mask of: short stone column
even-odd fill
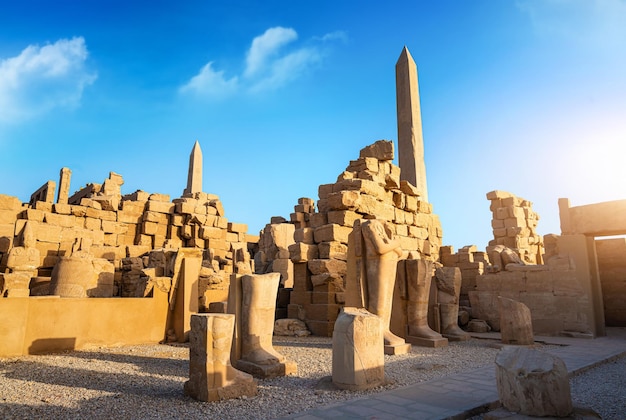
[[[530,345],[534,344],[534,338],[532,326],[531,312],[525,304],[514,300],[502,297],[498,297],[499,302],[501,339],[504,344],[523,345]]]
[[[564,417],[569,415],[573,410],[567,368],[562,360],[547,353],[525,347],[507,347],[500,351],[496,358],[496,381],[500,401],[504,407],[510,411],[530,416],[547,417],[545,416]]]
[[[230,364],[230,352],[234,328],[235,316],[230,314],[193,314],[191,318],[191,331],[189,335],[190,351],[189,374],[190,379],[185,383],[184,388],[185,393],[195,399],[203,401],[216,401],[246,396],[253,396],[257,394],[257,383],[251,375],[237,370]]]
[[[380,318],[364,309],[344,307],[338,317],[334,325],[332,349],[332,383],[339,388],[350,390],[363,390],[373,388],[384,384],[384,371],[383,326]]]

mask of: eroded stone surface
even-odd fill
[[[531,313],[528,307],[522,303],[503,297],[499,297],[500,313],[500,329],[502,342],[506,344],[523,345],[530,345],[534,344],[534,337],[532,327]]]
[[[336,320],[333,335],[332,381],[338,388],[352,390],[362,390],[376,387],[384,383],[383,325],[380,318],[364,309],[345,307]]]
[[[237,370],[230,364],[230,353],[235,319],[234,315],[226,314],[191,314],[190,351],[189,371],[190,379],[184,384],[184,390],[186,394],[198,400],[205,401],[216,401],[246,396],[255,396],[257,392],[257,384],[251,375]]]
[[[572,403],[567,368],[561,359],[544,352],[524,347],[506,347],[497,354],[496,361],[496,381],[500,401],[504,407],[511,411],[533,416],[548,416],[563,417],[569,415],[572,411]]]

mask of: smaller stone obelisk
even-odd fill
[[[418,82],[417,67],[405,45],[396,64],[396,87],[398,142],[398,157],[401,170],[400,178],[409,182],[418,189],[421,201],[428,201],[422,127]]]
[[[187,186],[182,195],[191,194],[195,193],[202,192],[202,152],[198,141],[196,141],[190,155],[189,163],[188,176]]]

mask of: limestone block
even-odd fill
[[[189,371],[190,379],[184,384],[184,390],[186,394],[200,401],[217,401],[246,396],[253,396],[257,394],[257,384],[251,375],[239,371],[232,367],[230,361],[230,349],[232,341],[235,316],[228,314],[193,314],[191,319]]]
[[[329,223],[328,221],[327,214],[325,213],[310,213],[308,221],[309,227],[314,228],[316,228],[325,225]]]
[[[330,241],[328,242],[322,242],[318,244],[319,256],[320,259],[336,259],[344,261],[347,261],[348,248],[346,244],[336,241]]]
[[[379,140],[373,144],[361,149],[359,156],[362,158],[372,157],[382,161],[390,161],[394,159],[394,146],[392,141],[383,140]]]
[[[329,211],[327,214],[328,224],[337,224],[342,226],[346,226],[351,228],[356,220],[360,219],[361,216],[357,213],[353,211],[347,210],[338,210],[340,211],[334,210],[336,211]]]
[[[353,191],[346,191],[334,192],[328,195],[324,202],[324,208],[322,207],[322,203],[318,202],[318,205],[320,212],[324,213],[331,210],[352,210],[356,208],[358,201],[360,197],[360,193],[357,191],[351,190]]]
[[[11,196],[2,194],[0,194],[0,210],[20,210],[22,206],[22,205],[21,201],[16,197]]]
[[[230,232],[243,233],[247,232],[248,228],[247,224],[241,223],[237,223],[229,222],[228,225],[228,231]]]
[[[333,334],[332,378],[333,384],[339,388],[355,391],[374,388],[384,383],[383,327],[380,318],[363,309],[345,307],[335,322]]]
[[[167,202],[157,201],[152,200],[152,195],[149,202],[148,200],[147,204],[147,210],[152,212],[156,212],[166,214],[171,214],[175,212],[176,206],[174,203]]]
[[[521,302],[517,302],[511,299],[501,297],[498,297],[500,310],[500,323],[501,339],[504,344],[525,345],[530,345],[534,344],[534,340],[531,315],[529,308]]]
[[[321,226],[315,229],[314,234],[314,239],[316,243],[327,242],[333,242],[331,241],[346,243],[346,245],[348,241],[348,237],[352,230],[352,229],[348,227],[335,224],[326,224],[328,225]]]
[[[295,336],[299,337],[308,336],[311,334],[306,325],[302,320],[299,319],[287,318],[276,320],[274,324],[274,335],[281,336]]]
[[[333,191],[334,184],[323,184],[318,187],[318,195],[320,199],[326,199]],[[318,208],[320,212],[322,211],[318,200]]]
[[[272,262],[272,271],[276,273],[280,273],[280,284],[284,287],[288,288],[292,288],[294,283],[293,276],[293,263],[290,259],[287,258],[283,259],[277,259]]]
[[[305,262],[313,259],[317,259],[319,254],[317,245],[306,244],[302,242],[298,242],[289,246],[290,259],[294,262]]]
[[[378,183],[374,181],[367,180],[361,179],[347,179],[349,180],[344,180],[335,184],[334,191],[337,192],[345,190],[352,190],[359,191],[363,194],[370,195],[382,199],[385,197],[385,188]]]
[[[513,197],[513,194],[510,193],[505,191],[498,190],[494,190],[486,194],[487,199],[490,200],[502,199],[510,197]]]
[[[296,243],[302,242],[306,244],[312,244],[311,245],[315,243],[314,238],[314,229],[310,227],[304,227],[306,228],[295,229],[294,234],[294,239]]]
[[[549,416],[558,417],[568,416],[572,411],[572,402],[567,368],[562,360],[545,352],[522,347],[509,347],[500,351],[496,358],[496,381],[500,401],[505,408],[511,411],[530,416],[545,417]]]
[[[350,161],[350,163],[347,168],[347,171],[352,172],[358,172],[362,171],[367,170],[374,172],[378,172],[378,159],[374,157],[362,157],[358,159]]]
[[[347,272],[347,262],[334,259],[315,259],[308,262],[308,268],[312,274],[318,274],[329,273],[334,276],[338,277],[345,276]]]

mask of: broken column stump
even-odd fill
[[[185,393],[195,399],[202,401],[217,401],[246,396],[255,396],[257,392],[257,383],[251,375],[237,370],[230,364],[230,353],[234,328],[235,316],[230,314],[193,314],[191,318],[191,331],[189,335],[190,347],[189,379],[184,386]]]
[[[499,398],[503,406],[510,411],[530,416],[546,417],[544,416],[563,417],[568,416],[573,409],[567,368],[562,360],[547,353],[525,347],[508,347],[500,351],[496,358],[496,380]]]
[[[334,325],[332,351],[332,383],[339,388],[350,390],[362,390],[374,388],[384,383],[384,344],[382,323],[380,318],[364,309],[345,307],[339,315]]]
[[[498,297],[499,302],[500,318],[501,339],[504,344],[521,345],[530,345],[534,344],[534,338],[532,324],[531,313],[528,307],[524,304],[508,298]]]

